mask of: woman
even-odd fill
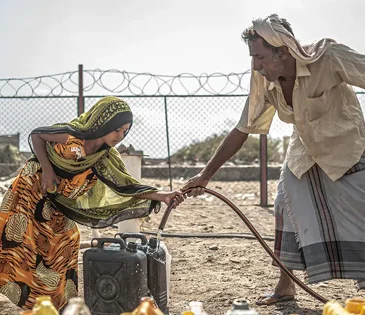
[[[151,187],[142,185],[128,173],[119,154],[114,146],[126,136],[133,123],[133,115],[128,105],[123,101],[115,97],[105,97],[98,102],[87,112],[70,122],[36,129],[31,132],[33,154],[5,194],[0,210],[0,293],[5,294],[12,302],[25,309],[33,308],[36,296],[49,295],[57,308],[62,309],[70,298],[77,295],[77,275],[80,235],[75,221],[81,224],[96,228],[102,228],[126,219],[147,216],[153,209],[158,210],[161,201],[167,204],[174,200],[176,206],[186,198],[179,191],[163,192]]]

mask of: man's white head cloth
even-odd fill
[[[255,32],[265,40],[266,42],[275,47],[280,47],[284,46],[288,47],[290,53],[300,64],[307,64],[315,62],[322,56],[330,42],[334,41],[330,39],[324,39],[310,46],[302,46],[298,41],[283,25],[283,20],[279,18],[275,13],[265,18],[259,18],[252,21],[253,26],[246,31],[251,32]],[[251,69],[250,94],[249,99],[248,126],[252,125],[252,122],[262,111],[264,104],[264,96],[266,88],[266,79],[259,73],[253,70],[253,63]]]

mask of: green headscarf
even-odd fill
[[[126,102],[116,97],[110,97],[105,97],[100,100],[88,111],[82,114],[77,118],[67,123],[58,123],[51,126],[34,129],[30,134],[43,133],[53,134],[68,133],[80,139],[94,139],[102,137],[128,123],[133,124],[133,115],[130,108]]]
[[[47,142],[46,147],[48,157],[53,166],[57,176],[70,178],[91,168],[98,179],[97,183],[85,194],[75,199],[70,199],[60,194],[50,194],[52,204],[70,218],[82,224],[97,228],[105,227],[123,220],[146,216],[155,208],[155,211],[159,209],[159,203],[135,197],[157,191],[154,187],[142,185],[128,173],[117,149],[105,145],[95,153],[88,155],[82,160],[65,159],[59,156],[55,150],[52,143]],[[105,97],[99,101],[88,111],[68,123],[60,123],[52,126],[38,128],[32,131],[30,135],[42,133],[53,134],[68,133],[80,139],[94,139],[102,137],[128,123],[133,124],[133,115],[127,103],[116,97]],[[34,155],[30,158],[36,160]]]

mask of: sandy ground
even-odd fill
[[[275,286],[279,272],[277,268],[271,266],[271,259],[258,242],[254,239],[230,238],[190,238],[164,237],[163,240],[166,244],[172,257],[170,315],[179,315],[186,307],[189,301],[203,301],[206,312],[211,315],[220,315],[226,312],[235,298],[247,298],[259,314],[322,314],[323,305],[298,287],[296,301],[281,303],[275,306],[263,307],[256,307],[254,303],[257,297],[261,294],[269,291]],[[171,214],[164,231],[168,233],[250,233],[248,229],[235,213],[218,199],[207,194],[197,198],[189,198]],[[208,187],[230,198],[248,218],[262,235],[273,236],[274,232],[274,224],[273,207],[266,208],[252,205],[259,203],[258,192],[259,183],[235,182],[211,182]],[[329,299],[336,299],[344,305],[344,301],[348,298],[356,296],[354,281],[342,281],[335,280],[310,286],[314,290]],[[165,208],[164,206],[160,213],[151,215],[149,219],[142,224],[142,231],[156,232]],[[143,182],[168,191],[168,181],[148,179]],[[82,227],[82,241],[88,241],[91,236],[91,229]],[[82,253],[80,253],[80,295],[83,296],[82,261]],[[269,202],[272,203],[275,192],[275,182],[270,182]],[[113,236],[117,230],[109,228],[101,231],[103,236]],[[176,189],[182,187],[183,181],[174,181],[172,186]],[[297,272],[298,278],[303,279],[303,273]],[[274,241],[267,241],[271,249]]]

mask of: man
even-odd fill
[[[360,105],[351,85],[365,88],[365,57],[348,47],[329,39],[324,39],[310,46],[301,46],[294,36],[290,24],[276,15],[271,15],[267,18],[254,20],[253,25],[244,31],[242,37],[248,45],[252,61],[250,93],[238,124],[226,137],[214,155],[201,172],[186,183],[183,189],[195,187],[190,194],[196,196],[204,192],[204,188],[220,167],[238,151],[245,142],[249,134],[267,134],[276,110],[281,120],[294,126],[278,187],[278,193],[275,203],[275,226],[276,232],[275,253],[290,270],[304,270],[310,284],[331,279],[356,279],[360,289],[365,287],[365,144],[365,125]],[[256,304],[267,305],[295,298],[295,283],[282,271],[273,295],[260,297]]]

